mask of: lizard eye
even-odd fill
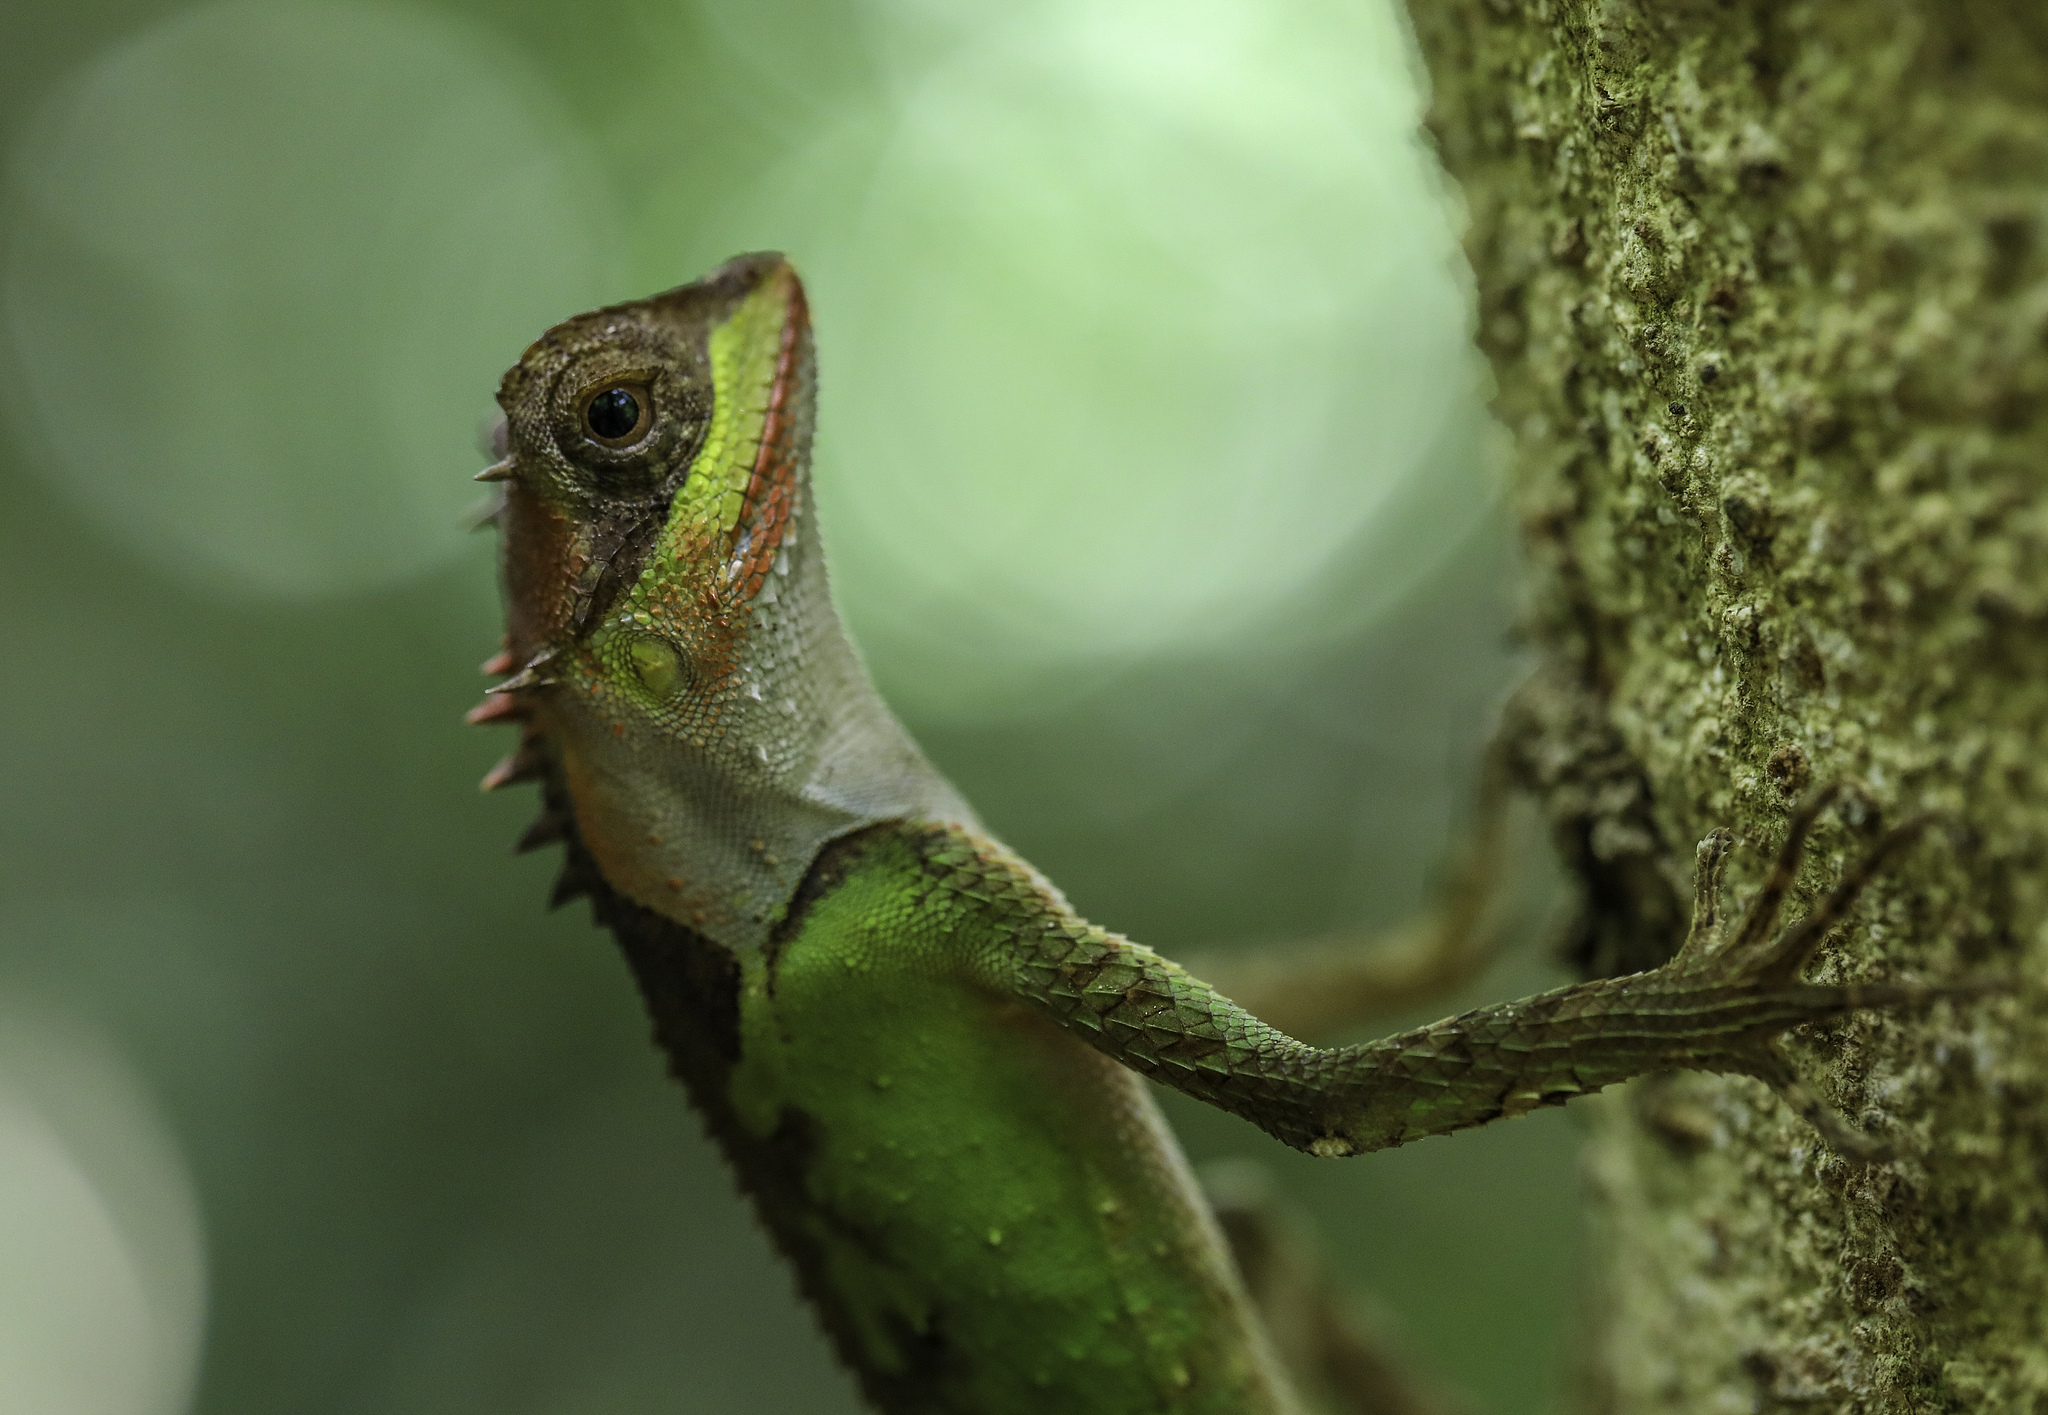
[[[638,384],[622,383],[600,388],[585,399],[583,410],[584,431],[594,441],[607,448],[620,448],[632,445],[646,434],[652,420],[652,405],[646,386]]]

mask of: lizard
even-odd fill
[[[492,466],[507,636],[484,671],[502,677],[470,720],[517,725],[520,744],[482,784],[539,783],[545,808],[519,846],[565,848],[554,904],[584,896],[621,945],[670,1062],[867,1400],[884,1413],[1274,1415],[1306,1409],[1146,1085],[1157,1081],[1243,1118],[1288,1145],[1325,1158],[1363,1154],[1550,1106],[1647,1072],[1688,1068],[1761,1078],[1845,1152],[1878,1152],[1804,1086],[1778,1038],[1794,1026],[1860,1009],[1908,1006],[1962,990],[1904,983],[1809,984],[1800,973],[1872,876],[1923,824],[1892,828],[1796,924],[1776,929],[1809,830],[1834,793],[1819,791],[1793,811],[1786,842],[1739,922],[1720,915],[1726,831],[1700,843],[1691,931],[1672,959],[1651,971],[1578,983],[1364,1044],[1319,1048],[1278,1031],[1163,955],[1081,918],[1049,880],[993,837],[883,703],[833,608],[810,484],[817,362],[803,284],[785,258],[739,256],[693,284],[568,319],[543,334],[502,378]]]

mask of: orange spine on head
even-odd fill
[[[810,335],[807,305],[801,283],[785,269],[788,303],[771,389],[761,431],[759,448],[745,493],[740,525],[747,534],[745,555],[736,558],[734,581],[748,600],[758,594],[782,547],[795,499],[797,475],[801,462],[797,403],[807,392],[799,386],[809,377]]]

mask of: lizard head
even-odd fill
[[[814,354],[802,287],[791,267],[777,255],[736,258],[702,281],[642,301],[581,315],[546,332],[506,375],[499,390],[507,456],[486,474],[506,481],[503,566],[508,598],[508,646],[522,669],[606,701],[613,712],[639,711],[686,739],[713,733],[744,666],[753,601],[784,581],[812,423]]]
[[[614,889],[740,948],[762,937],[825,839],[881,817],[965,813],[878,700],[834,613],[808,501],[816,365],[804,291],[791,265],[774,254],[737,257],[697,283],[567,320],[538,339],[501,381],[502,458],[481,476],[504,487],[497,510],[507,620],[506,653],[486,667],[513,674],[471,720],[518,720],[525,744],[485,784],[546,778],[551,804]]]

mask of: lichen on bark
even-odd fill
[[[1862,1166],[1834,1154],[1755,1081],[1658,1077],[1592,1103],[1587,1171],[1598,1258],[1581,1408],[1599,1411],[2048,1411],[2048,1050],[2040,1017],[2048,818],[2048,211],[2048,11],[2035,0],[1606,0],[1411,0],[1434,95],[1429,127],[1467,206],[1480,342],[1497,375],[1497,412],[1517,440],[1514,496],[1536,578],[1530,629],[1556,674],[1596,705],[1641,770],[1671,885],[1685,887],[1695,839],[1724,824],[1746,842],[1730,868],[1739,891],[1753,887],[1796,796],[1816,781],[1852,782],[1863,794],[1821,831],[1792,910],[1829,885],[1879,822],[1935,809],[1942,823],[1871,891],[1812,971],[1818,979],[2007,977],[2017,991],[1913,1016],[1863,1016],[1798,1037],[1793,1048],[1818,1089],[1852,1120],[1895,1144],[1895,1161]]]

